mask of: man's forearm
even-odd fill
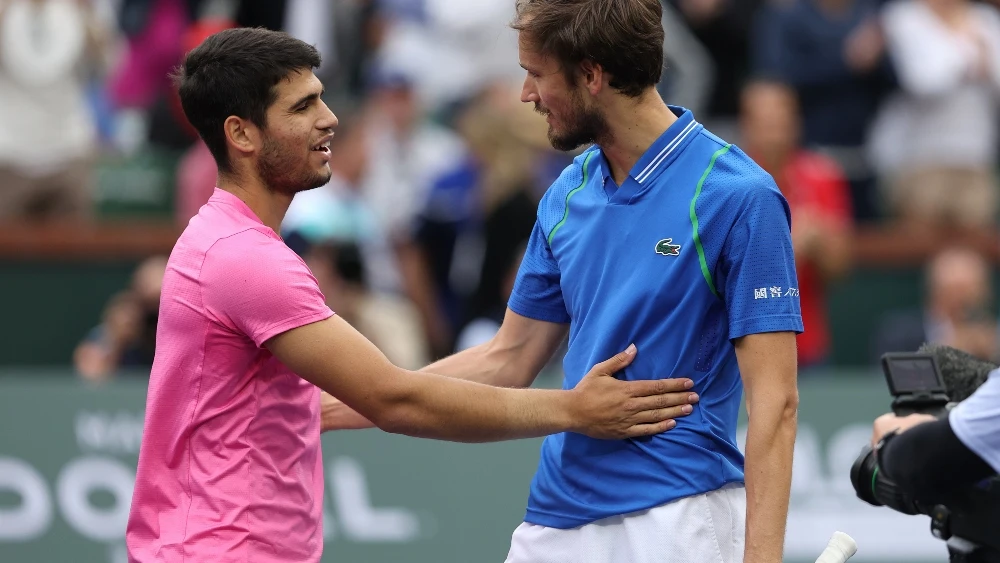
[[[366,418],[349,407],[341,401],[325,392],[322,392],[320,401],[321,413],[321,432],[326,432],[332,430],[343,430],[375,428],[374,424]]]
[[[506,372],[495,362],[491,362],[487,343],[447,357],[419,370],[421,372],[497,386],[511,386],[509,377],[505,379]],[[321,431],[360,429],[372,428],[376,425],[340,401],[324,392],[321,397]]]
[[[568,331],[568,325],[537,320],[522,316],[508,308],[498,333],[487,342],[447,357],[419,371],[501,387],[529,387],[565,338]]]
[[[746,445],[745,477],[746,481],[747,507],[744,563],[781,563],[790,491],[793,452],[796,430],[797,406],[793,400],[770,399],[747,404],[750,415]]]
[[[530,387],[539,372],[552,355],[561,340],[565,338],[566,326],[528,319],[509,311],[497,336],[485,343],[452,355],[423,368],[420,372],[499,387]],[[370,428],[363,416],[343,411],[341,405],[331,402],[325,405],[323,430],[331,430],[341,428]]]
[[[412,386],[396,405],[387,408],[388,415],[378,421],[379,427],[385,431],[417,437],[472,443],[538,437],[560,432],[573,430],[569,392],[552,390],[506,389],[485,385],[478,385],[473,389],[466,383],[443,378],[430,386],[427,382]]]
[[[447,377],[502,387],[525,387],[521,383],[525,378],[516,378],[512,368],[515,364],[509,361],[505,361],[500,353],[495,349],[492,341],[452,354],[417,371],[431,373]]]
[[[482,442],[542,436],[564,431],[582,433],[593,438],[620,439],[656,434],[671,429],[675,423],[673,419],[685,413],[683,401],[676,402],[678,391],[690,388],[692,381],[684,379],[622,382],[613,377],[633,360],[637,349],[631,344],[628,349],[594,366],[572,390],[520,389],[502,388],[433,375],[402,371],[398,376],[383,381],[379,389],[374,390],[376,405],[367,410],[381,429],[413,436],[467,442]]]
[[[421,437],[464,442],[485,442],[534,437],[570,430],[569,397],[565,391],[500,389],[482,385],[466,401],[456,402],[458,388],[453,393],[423,386],[417,387],[403,399],[405,406],[393,409],[393,413],[380,421],[383,430]],[[324,391],[321,395],[321,431],[374,428],[376,424]]]

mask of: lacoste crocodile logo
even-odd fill
[[[681,246],[679,245],[672,244],[672,238],[666,238],[657,242],[654,249],[656,253],[666,256],[678,256]]]

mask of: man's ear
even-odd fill
[[[601,92],[605,85],[605,79],[610,77],[605,75],[602,66],[588,59],[581,62],[579,66],[580,79],[592,96],[596,96]]]
[[[224,123],[224,129],[228,144],[245,155],[251,153],[260,148],[261,137],[259,128],[248,120],[233,115],[228,117]]]

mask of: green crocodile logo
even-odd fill
[[[666,238],[657,242],[655,246],[655,253],[667,256],[678,256],[681,246],[679,245],[672,244],[672,238]]]

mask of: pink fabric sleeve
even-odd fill
[[[219,241],[208,251],[201,272],[202,295],[205,309],[216,321],[230,329],[248,336],[259,347],[272,337],[289,330],[328,318],[334,314],[328,306],[316,280],[304,262],[281,241],[253,229],[235,234]]]

